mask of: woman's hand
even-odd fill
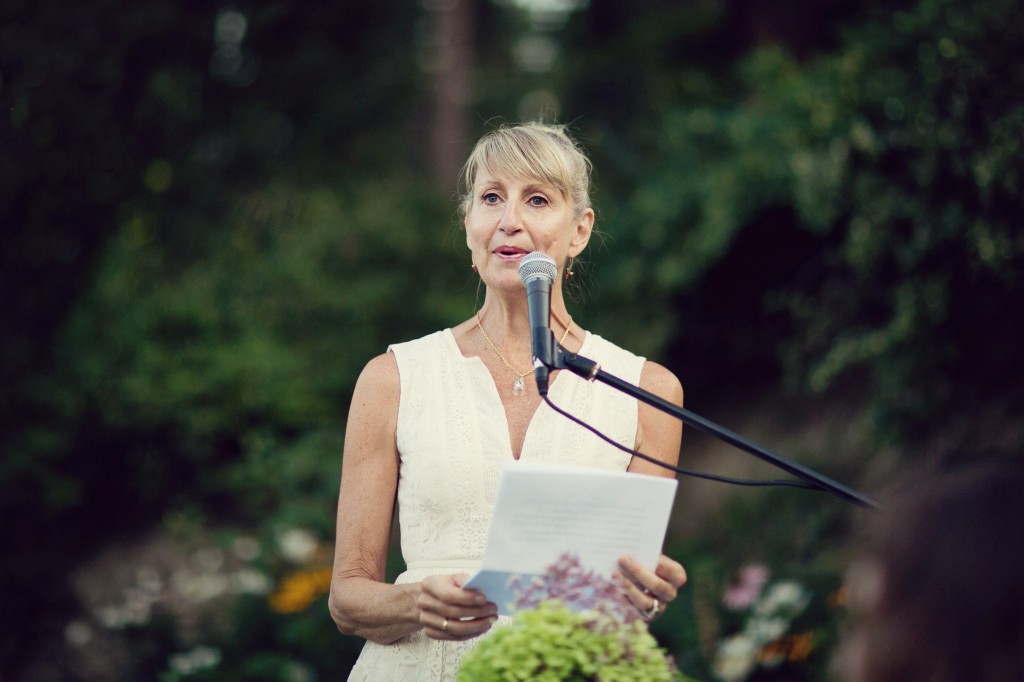
[[[420,594],[417,600],[417,604],[420,610],[419,620],[427,636],[439,640],[463,640],[475,637],[490,629],[497,616],[497,607],[479,592],[461,588],[470,575],[463,573],[458,574],[430,576],[422,581]]]
[[[626,596],[646,621],[651,621],[662,613],[669,602],[675,599],[679,590],[687,581],[687,573],[681,564],[663,554],[659,558],[657,567],[653,573],[631,557],[621,557],[619,561],[619,578]]]

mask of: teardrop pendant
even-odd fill
[[[523,376],[517,376],[513,386],[513,395],[517,397],[523,395],[525,391],[525,387],[524,383]]]

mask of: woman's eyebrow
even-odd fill
[[[524,193],[532,193],[539,192],[544,194],[550,198],[553,196],[563,198],[565,195],[555,186],[543,181],[537,181],[524,185]]]
[[[478,182],[474,185],[475,191],[480,191],[487,188],[493,188],[504,189],[505,187],[503,182],[495,178],[492,178],[485,181]]]

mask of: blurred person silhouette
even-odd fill
[[[1019,682],[1024,679],[1024,470],[1019,463],[974,465],[934,476],[901,488],[887,499],[885,509],[868,522],[865,553],[850,569],[852,625],[837,653],[835,666],[842,682]]]
[[[366,365],[355,387],[346,431],[338,509],[335,563],[329,605],[338,629],[367,639],[349,680],[455,680],[461,656],[495,621],[497,606],[462,585],[479,565],[484,552],[499,474],[506,461],[548,462],[661,476],[673,473],[620,451],[544,405],[534,380],[527,298],[517,267],[527,254],[540,250],[558,265],[551,291],[550,327],[564,348],[599,362],[610,373],[681,406],[683,390],[674,374],[581,328],[569,315],[561,286],[590,240],[596,216],[590,202],[590,161],[562,126],[528,124],[496,128],[478,141],[463,169],[461,207],[471,265],[486,290],[480,310],[461,324],[412,341],[394,344]],[[680,422],[611,388],[554,371],[549,381],[552,401],[612,436],[617,442],[673,465],[677,462],[681,433]],[[681,564],[662,555],[653,571],[624,556],[619,565],[623,593],[647,620],[659,615],[687,578]],[[405,571],[390,585],[384,576],[396,501]]]

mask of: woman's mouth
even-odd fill
[[[492,251],[496,256],[503,260],[516,260],[520,259],[529,253],[527,250],[518,247],[510,246],[501,246]]]

